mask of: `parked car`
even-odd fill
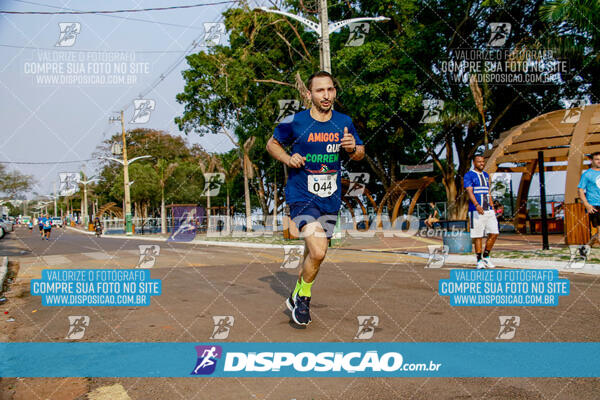
[[[62,228],[63,226],[63,222],[61,218],[59,217],[53,217],[51,222],[52,224],[52,226],[57,226]]]
[[[5,231],[3,227],[1,225],[0,228],[0,239],[2,239],[5,235]]]
[[[7,219],[1,218],[0,219],[0,224],[6,232],[12,232],[14,229],[13,223]]]

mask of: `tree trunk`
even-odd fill
[[[206,211],[207,223],[207,232],[209,231],[210,227],[210,208],[211,206],[209,193],[207,191],[207,207]]]
[[[230,199],[229,188],[227,184],[226,187],[226,208],[227,206],[226,213],[227,216],[226,221],[226,231],[229,232],[230,232],[230,226],[231,220],[230,222],[231,217],[230,212]]]
[[[161,189],[161,234],[165,234],[167,233],[166,226],[166,210],[164,192],[164,186],[162,186]]]
[[[244,176],[244,188],[246,219],[246,228],[248,232],[252,231],[251,210],[250,198],[249,187],[247,172],[247,168],[244,166],[243,170]]]

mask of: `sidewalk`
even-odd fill
[[[570,253],[568,247],[564,244],[563,235],[553,235],[549,236],[550,250],[542,252],[542,235],[526,235],[510,233],[500,235],[495,245],[492,254],[492,259],[496,266],[508,268],[522,268],[539,269],[550,268],[565,272],[600,275],[600,249],[593,249],[588,261],[583,268],[569,268]],[[442,245],[442,239],[438,237],[427,237],[413,236],[399,237],[391,235],[375,234],[370,237],[355,237],[346,234],[341,240],[338,249],[378,253],[394,253],[405,254],[422,258],[426,261],[429,257],[429,245]],[[303,245],[299,240],[288,241],[275,237],[264,236],[255,238],[238,237],[214,238],[197,237],[190,242],[177,242],[198,245],[264,249],[281,248],[286,245]],[[446,258],[445,264],[473,267],[477,264],[474,254],[449,254]],[[144,240],[162,242],[166,241],[167,236],[155,235],[137,235],[133,236],[121,235],[105,235],[111,238]],[[95,233],[67,226],[67,229],[90,235]]]

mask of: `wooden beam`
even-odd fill
[[[523,173],[527,172],[527,167],[499,167],[496,172],[515,173]],[[554,166],[547,166],[545,167],[545,171],[564,171],[567,169],[567,165],[556,165]]]
[[[589,124],[592,117],[598,106],[593,105],[584,107],[579,120],[574,130],[568,155],[568,164],[566,180],[565,195],[565,204],[575,203],[575,200],[578,196],[577,186],[579,182],[583,163],[584,155],[582,149],[586,140]]]
[[[542,149],[546,149],[549,147],[558,146],[569,145],[570,141],[570,137],[557,137],[559,138],[541,139],[533,141],[522,142],[508,146],[505,150],[505,153],[511,153],[524,150]]]
[[[535,151],[525,151],[506,155],[499,157],[496,162],[499,164],[507,162],[522,162],[537,159],[537,150]],[[556,157],[558,161],[562,158],[566,158],[569,153],[569,148],[560,148],[556,149],[544,150],[544,157],[547,158],[552,157]]]
[[[527,205],[527,201],[531,180],[537,165],[537,159],[533,159],[526,167],[527,171],[523,173],[519,186],[517,197],[517,212],[514,219],[514,225],[517,232],[526,233],[526,229]]]
[[[554,130],[544,130],[532,132],[526,131],[512,142],[514,143],[519,143],[534,140],[543,139],[547,139],[555,137],[572,137],[572,129],[568,132],[558,132]]]

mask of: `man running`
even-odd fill
[[[290,216],[296,224],[305,243],[303,264],[295,288],[286,302],[295,323],[305,325],[311,322],[309,308],[311,297],[311,289],[327,250],[336,222],[341,203],[340,146],[352,160],[361,160],[364,156],[364,145],[358,135],[350,117],[332,109],[336,96],[336,89],[332,75],[324,70],[311,75],[307,83],[308,93],[312,102],[312,108],[288,116],[275,128],[273,136],[267,143],[267,150],[272,157],[290,167],[285,193],[286,201],[290,209]],[[291,156],[283,147],[291,147]]]
[[[580,179],[578,187],[579,196],[587,211],[591,225],[597,230],[600,225],[600,152],[596,152],[590,155],[591,161],[590,168],[584,171]],[[596,241],[600,241],[598,237],[598,230],[591,238],[587,244],[592,245]]]
[[[43,221],[44,223],[42,241],[44,238],[48,241],[51,233],[52,224],[52,220],[49,215],[47,213]]]
[[[490,261],[490,253],[497,238],[499,233],[497,220],[493,206],[493,201],[490,190],[489,175],[483,170],[485,165],[485,158],[481,155],[475,155],[473,158],[473,168],[466,173],[464,177],[464,187],[467,191],[469,198],[469,207],[470,235],[475,244],[475,250],[477,257],[477,269],[490,268],[495,268],[494,264]],[[484,252],[482,254],[482,243],[485,231],[487,238]]]
[[[42,237],[42,241],[44,237],[44,230],[43,232],[44,224],[44,217],[41,213],[40,216],[38,218],[38,226],[40,234],[40,236]]]

